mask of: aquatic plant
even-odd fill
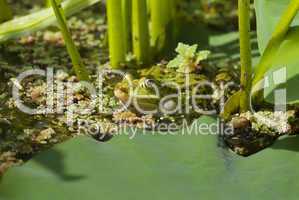
[[[76,47],[72,38],[69,30],[67,26],[65,17],[63,13],[63,10],[61,6],[61,3],[56,2],[56,0],[51,0],[51,5],[54,11],[61,31],[70,57],[71,58],[74,70],[79,80],[84,81],[88,81],[89,77],[88,72],[82,61],[81,57],[77,48]]]
[[[106,5],[108,21],[108,29],[109,47],[110,63],[112,68],[118,68],[125,62],[126,52],[126,47],[127,39],[124,28],[124,24],[122,8],[122,2],[121,4],[119,0],[107,0],[107,5]]]
[[[108,0],[107,3],[108,27],[110,57],[110,61],[112,68],[119,68],[121,64],[125,62],[125,56],[132,51],[133,54],[138,64],[143,65],[150,63],[153,58],[158,58],[165,54],[166,52],[173,43],[174,39],[173,23],[176,4],[176,0],[170,0],[160,1],[154,0],[150,1],[146,0],[121,0],[121,4],[119,1]]]
[[[241,56],[241,87],[240,91],[236,93],[227,101],[222,114],[222,117],[226,119],[230,118],[231,114],[235,112],[248,110],[252,100],[255,104],[260,103],[264,100],[263,87],[265,83],[264,79],[268,71],[278,68],[273,64],[279,63],[287,66],[290,65],[290,60],[293,64],[297,58],[297,54],[289,56],[285,55],[287,51],[280,51],[280,48],[288,49],[295,48],[293,42],[285,42],[288,41],[292,41],[298,38],[294,38],[294,28],[290,32],[290,26],[298,12],[299,8],[299,0],[292,0],[286,7],[278,21],[271,21],[272,24],[276,24],[269,39],[264,39],[263,41],[259,41],[261,47],[262,43],[266,44],[264,48],[261,52],[261,58],[254,71],[253,76],[251,73],[251,68],[247,67],[251,65],[250,50],[250,43],[248,19],[249,17],[248,11],[249,7],[249,1],[239,0],[239,15]],[[292,66],[292,70],[290,78],[297,75],[298,71],[294,70],[296,66]],[[256,3],[262,10],[263,2],[260,4]],[[273,7],[270,3],[269,5],[273,11]],[[298,103],[298,98],[294,101]],[[286,68],[290,70],[290,66]],[[293,52],[298,52],[297,49]],[[252,99],[248,101],[249,97]],[[278,13],[272,13],[276,15]],[[281,55],[278,54],[279,51]],[[285,81],[291,80],[289,79]]]
[[[241,69],[241,76],[240,80],[241,86],[241,92],[242,92],[240,100],[240,109],[243,113],[244,112],[248,111],[250,106],[250,96],[252,76],[252,66],[251,53],[250,32],[250,0],[239,0],[238,3],[239,22],[240,42],[240,47]]]
[[[32,199],[53,199],[53,194],[60,198],[79,199],[81,193],[86,192],[86,199],[93,199],[100,194],[106,199],[146,198],[175,199],[192,199],[196,196],[202,196],[213,199],[242,199],[246,193],[250,193],[250,197],[261,196],[265,199],[282,198],[287,194],[289,199],[297,199],[298,173],[295,169],[297,165],[298,138],[292,137],[284,138],[263,152],[247,158],[240,158],[230,152],[228,147],[237,153],[248,156],[268,146],[282,134],[298,134],[298,126],[299,110],[291,110],[288,126],[284,126],[283,112],[260,111],[255,113],[278,123],[263,124],[256,115],[246,111],[250,109],[250,93],[257,93],[263,87],[264,79],[276,67],[285,67],[292,76],[287,76],[288,86],[296,89],[287,92],[293,95],[292,105],[298,105],[299,99],[296,84],[289,79],[298,80],[299,32],[299,20],[293,20],[299,9],[299,0],[272,1],[264,0],[256,0],[257,13],[266,11],[269,6],[274,14],[261,21],[271,21],[270,28],[260,21],[258,27],[264,27],[257,32],[272,32],[268,39],[259,39],[261,58],[256,68],[252,69],[252,63],[250,43],[250,15],[249,0],[239,0],[240,58],[241,64],[240,89],[236,94],[234,89],[223,95],[216,88],[215,107],[220,96],[229,96],[234,93],[225,106],[224,115],[231,123],[234,133],[228,137],[219,134],[224,132],[221,121],[213,117],[192,115],[190,120],[198,119],[191,126],[183,125],[183,129],[172,132],[174,123],[178,124],[178,118],[170,116],[147,116],[130,112],[130,107],[123,113],[106,114],[93,112],[86,116],[81,116],[84,122],[71,127],[65,126],[66,112],[61,115],[28,117],[32,123],[27,126],[25,117],[18,116],[14,113],[0,114],[0,132],[5,144],[3,150],[13,150],[0,156],[0,175],[2,162],[10,164],[19,159],[29,160],[33,154],[64,140],[82,132],[98,140],[102,139],[121,129],[121,134],[116,133],[108,144],[102,144],[85,137],[80,137],[40,154],[22,168],[16,168],[9,171],[2,181],[0,198],[13,200],[27,198]],[[110,55],[112,68],[122,68],[127,53],[133,50],[139,65],[150,63],[153,55],[159,57],[167,48],[172,36],[167,34],[172,25],[171,19],[173,6],[167,4],[176,1],[136,0],[108,0],[108,12]],[[142,86],[136,95],[154,95],[151,86],[157,84],[162,91],[163,96],[136,102],[145,108],[156,108],[158,100],[174,88],[161,87],[164,82],[173,81],[182,87],[184,93],[177,97],[187,97],[183,104],[189,103],[188,95],[189,88],[200,81],[208,80],[225,83],[234,80],[238,74],[226,65],[238,63],[227,58],[223,66],[216,58],[216,67],[201,62],[208,57],[210,51],[198,51],[198,44],[188,45],[180,43],[175,51],[179,54],[167,64],[163,61],[153,67],[141,70],[131,69],[134,89]],[[46,59],[42,67],[50,65],[47,60],[52,58],[45,49],[49,43],[43,38],[44,31],[11,43],[3,45],[4,53],[10,53],[9,49],[15,50],[25,64],[40,66],[36,59],[36,54],[42,54],[40,60]],[[34,31],[53,21],[52,9],[44,9],[45,13],[29,15],[30,19],[7,22],[0,26],[0,41],[3,35],[12,38],[21,33]],[[77,75],[80,80],[88,80],[88,75],[67,26],[63,8],[58,1],[49,0],[54,10]],[[117,78],[110,75],[104,78],[109,80],[103,87],[109,94],[103,96],[105,109],[118,106],[118,100],[127,99],[129,92],[128,85],[121,81],[113,88]],[[42,90],[46,90],[46,82],[39,80],[36,86],[31,78],[28,83],[19,84],[12,78],[13,84],[23,87],[22,93],[31,105],[31,99],[39,95],[46,99]],[[99,31],[98,23],[86,23],[89,17],[84,14],[84,19],[77,23],[80,34],[74,34],[80,43],[84,43],[85,35],[91,43],[96,40],[85,32],[90,28]],[[81,90],[74,94],[75,106],[80,108],[92,99]],[[72,4],[72,10],[78,10],[79,5],[86,5],[87,0],[70,0],[65,2]],[[56,50],[56,45],[51,46],[59,61],[69,62],[60,53],[63,49]],[[16,133],[6,130],[16,123],[22,124],[22,128]],[[74,80],[72,76],[63,73],[56,77],[62,81]],[[26,145],[20,146],[4,139],[12,136]],[[147,129],[122,129],[124,124],[131,121],[130,125]],[[280,15],[278,8],[286,9],[280,20],[276,20],[273,16]],[[98,54],[95,55],[91,60],[92,66],[98,66]],[[175,106],[176,101],[169,101],[162,106],[170,108]],[[190,73],[190,85],[185,85],[185,73]],[[26,53],[17,50],[23,42]],[[162,125],[172,124],[164,129],[153,121],[155,120]],[[273,193],[265,193],[265,188],[274,188]],[[238,43],[230,40],[229,50]],[[284,170],[293,173],[281,174],[282,165]],[[154,30],[152,34],[148,34],[148,27]],[[75,114],[75,121],[79,121],[80,116]],[[179,119],[190,118],[180,114]],[[226,39],[220,35],[221,44]],[[259,103],[260,108],[264,108],[265,103]],[[100,44],[96,44],[88,49],[98,50],[93,48]],[[151,53],[149,46],[150,41],[153,48]],[[233,111],[237,113],[230,121]],[[215,35],[211,33],[211,44]],[[285,185],[286,180],[294,184]],[[284,7],[282,2],[291,4]],[[278,22],[276,29],[271,27]],[[10,67],[15,65],[3,62]],[[218,72],[218,63],[222,67]],[[223,48],[224,54],[229,49]],[[265,94],[260,97],[265,101]],[[150,12],[153,18],[147,17]],[[146,121],[146,125],[139,125]],[[276,179],[269,179],[273,175]],[[188,20],[195,16],[190,15]],[[236,74],[231,76],[229,72]],[[131,75],[125,77],[130,79]]]
[[[123,23],[125,38],[125,49],[126,53],[128,53],[132,51],[132,0],[121,0],[122,2],[122,7]]]
[[[275,29],[270,39],[267,44],[260,61],[257,66],[255,73],[255,76],[253,82],[254,85],[258,83],[264,76],[267,71],[271,68],[271,63],[273,62],[273,58],[285,37],[290,28],[290,26],[298,12],[299,8],[299,0],[292,0],[287,7],[284,12],[277,24]]]
[[[138,63],[142,65],[145,65],[149,63],[151,55],[150,54],[149,32],[148,22],[147,9],[147,4],[146,0],[132,0],[132,18],[133,46],[133,52],[135,56]]]
[[[163,54],[163,52],[167,51],[173,42],[173,28],[175,9],[175,0],[162,0],[164,1],[156,0],[150,0],[150,4],[151,26],[151,45],[153,49],[155,55],[159,55]]]
[[[167,66],[169,68],[173,68],[177,70],[178,72],[183,73],[189,73],[194,72],[200,63],[202,61],[208,58],[210,51],[205,50],[203,51],[197,51],[198,47],[196,44],[191,46],[181,43],[179,43],[177,49],[176,47],[176,52],[178,53],[177,57],[170,61]]]
[[[239,29],[240,41],[240,61],[241,65],[240,90],[234,94],[228,99],[222,112],[222,117],[226,120],[230,118],[232,113],[240,111],[241,112],[245,112],[250,110],[251,97],[252,81],[252,62],[251,53],[250,30],[250,0],[238,0]]]

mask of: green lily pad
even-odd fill
[[[299,172],[297,168],[299,160],[299,138],[286,138],[279,141],[271,148],[247,158],[239,157],[219,145],[218,137],[214,135],[207,135],[208,131],[200,131],[194,128],[189,134],[182,135],[182,130],[175,135],[151,134],[143,134],[139,132],[134,139],[130,140],[128,135],[117,136],[108,143],[99,143],[89,138],[81,137],[69,141],[41,154],[23,166],[11,169],[3,178],[0,190],[0,200],[19,200],[27,199],[34,200],[61,199],[72,200],[101,198],[110,200],[115,199],[222,199],[291,199],[297,199],[299,184],[298,180]],[[205,123],[211,124],[217,121],[208,117],[203,117],[195,124],[199,125]]]

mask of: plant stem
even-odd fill
[[[56,0],[50,0],[51,4],[52,7],[56,16],[57,21],[61,30],[68,52],[71,58],[74,70],[77,76],[80,81],[90,81],[89,77],[88,72],[82,61],[81,57],[77,48],[76,47],[72,38],[69,30],[67,26],[65,17],[63,13],[63,10],[60,3],[57,3]]]
[[[172,23],[175,7],[175,1],[173,0],[151,0],[150,4],[151,6],[151,45],[153,48],[155,52],[155,54],[161,55],[163,53],[167,50],[168,50],[171,45],[173,36],[173,28]]]
[[[240,108],[242,112],[245,112],[249,110],[250,106],[250,94],[252,83],[252,62],[251,53],[250,32],[250,0],[238,0],[239,23],[240,41],[240,46],[241,68],[241,86],[242,94],[240,100]]]
[[[50,8],[51,6],[51,0],[45,0],[45,7],[46,7]],[[56,0],[56,3],[59,4],[64,0]]]
[[[9,6],[6,1],[7,0],[0,0],[0,23],[10,20],[13,18],[12,12]]]
[[[145,0],[132,0],[132,20],[133,42],[133,52],[136,57],[138,63],[142,65],[145,65],[149,63],[150,59],[150,55],[149,34],[148,20],[147,13],[147,1]]]
[[[109,48],[110,57],[110,61],[112,68],[120,68],[121,64],[125,62],[126,52],[125,42],[127,38],[124,31],[124,27],[123,23],[124,23],[122,11],[122,3],[120,3],[120,0],[107,0],[107,4],[108,26]]]
[[[131,52],[132,50],[132,0],[122,0],[122,6],[123,22],[125,38],[127,38],[123,41],[125,41],[125,47],[126,53]]]
[[[50,0],[46,0],[45,3],[45,7],[51,7],[51,1]]]

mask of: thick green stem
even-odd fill
[[[248,111],[250,107],[250,92],[252,84],[252,62],[251,53],[250,32],[250,0],[238,0],[239,23],[240,41],[240,46],[241,68],[241,87],[242,93],[240,101],[240,108],[242,112]]]
[[[0,0],[0,23],[7,21],[13,18],[13,16],[10,8],[6,1],[7,0]]]
[[[108,26],[109,48],[110,57],[110,61],[112,68],[120,68],[121,64],[125,62],[126,52],[126,47],[125,43],[126,39],[127,39],[124,31],[124,27],[123,23],[124,23],[122,11],[122,3],[118,0],[107,0],[107,4]]]
[[[147,11],[147,1],[145,0],[132,0],[132,20],[133,41],[133,52],[136,57],[137,60],[140,65],[145,65],[149,63],[150,59],[150,49],[148,20]]]
[[[51,0],[45,0],[45,7],[51,7]]]
[[[51,0],[45,0],[45,7],[49,7],[50,9],[51,5]],[[59,4],[64,0],[56,0],[57,4]]]
[[[53,9],[56,16],[57,21],[61,30],[68,52],[71,58],[75,73],[80,81],[90,81],[89,77],[88,72],[82,61],[81,57],[78,50],[77,49],[72,38],[69,30],[67,26],[65,17],[63,13],[63,10],[60,3],[59,4],[54,0],[49,0],[51,1],[51,5]]]
[[[160,55],[169,49],[173,40],[173,18],[175,10],[175,0],[151,0],[150,4],[151,6],[151,45],[153,48],[156,55]]]
[[[125,47],[126,53],[131,52],[132,50],[132,0],[121,0],[122,2],[122,10],[123,18],[124,22],[123,22],[125,38]]]

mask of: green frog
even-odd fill
[[[187,102],[186,94],[187,90],[192,90],[195,85],[201,81],[209,79],[206,76],[198,74],[189,74],[189,80],[187,85],[185,79],[186,74],[167,69],[162,66],[155,66],[151,68],[139,71],[138,79],[129,74],[124,77],[124,79],[115,86],[114,93],[115,96],[122,104],[127,105],[130,110],[135,112],[139,110],[148,112],[155,111],[154,113],[159,115],[166,112],[175,110],[177,106],[179,101],[183,105]],[[173,97],[165,99],[164,97],[168,96],[170,95]],[[172,84],[165,84],[170,83]]]
[[[160,83],[156,80],[144,77],[138,79],[134,79],[131,75],[127,75],[123,80],[115,86],[114,93],[115,97],[123,104],[129,106],[129,110],[135,109],[132,111],[136,112],[136,111],[141,113],[146,112],[153,112],[154,114],[158,113],[159,103],[161,98],[162,98],[168,94],[175,93],[175,91],[171,88],[162,88]]]
[[[122,82],[116,85],[114,92],[115,96],[123,103],[127,105],[128,104],[138,110],[149,111],[156,110],[156,113],[171,113],[167,111],[176,111],[176,107],[184,108],[184,105],[190,104],[192,92],[203,94],[210,94],[211,87],[209,88],[202,86],[198,91],[198,83],[205,81],[209,81],[209,78],[205,74],[210,74],[204,72],[211,67],[206,67],[203,61],[207,59],[210,53],[208,50],[198,51],[198,45],[196,44],[191,46],[183,43],[179,43],[176,49],[177,55],[175,58],[167,63],[161,63],[150,68],[139,70],[135,80],[131,75],[127,75]],[[198,102],[206,108],[210,101],[202,100]]]

